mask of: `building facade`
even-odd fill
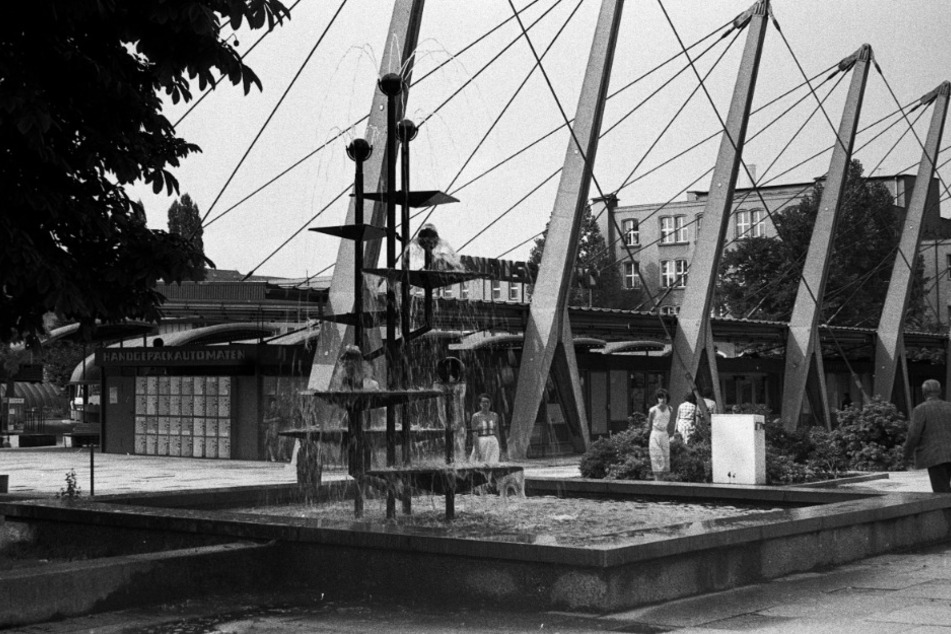
[[[616,196],[593,200],[592,209],[603,235],[611,246],[624,282],[630,289],[645,285],[648,294],[655,299],[651,308],[663,314],[676,315],[682,303],[697,237],[700,233],[708,191],[687,192],[687,200],[661,204],[644,204],[619,206]],[[777,232],[769,216],[794,206],[813,191],[816,181],[749,188],[737,188],[724,243],[726,250],[745,238],[774,236]],[[940,193],[938,180],[933,178],[929,194],[920,251],[925,259],[928,300],[943,324],[947,324],[951,285],[946,272],[951,264],[951,222],[940,217]],[[867,178],[885,186],[893,197],[895,212],[903,216],[917,179],[911,174]]]

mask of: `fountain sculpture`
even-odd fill
[[[441,241],[433,225],[423,225],[416,239],[411,241],[409,209],[458,201],[440,191],[409,191],[409,143],[418,134],[415,124],[408,120],[396,121],[397,98],[404,89],[402,76],[392,73],[380,79],[378,86],[388,99],[386,154],[386,192],[363,193],[363,164],[373,150],[365,139],[356,139],[347,147],[347,154],[355,163],[354,198],[355,224],[311,229],[354,241],[354,305],[352,313],[322,316],[323,320],[352,325],[354,345],[344,347],[336,375],[328,391],[307,391],[308,395],[346,410],[347,430],[330,430],[347,448],[348,469],[356,484],[354,516],[362,517],[367,486],[383,487],[387,495],[387,518],[395,517],[395,498],[401,498],[404,513],[411,513],[413,491],[425,491],[445,495],[446,519],[453,519],[455,493],[490,484],[523,470],[519,465],[499,465],[458,464],[455,458],[466,438],[459,403],[464,392],[464,364],[452,357],[441,360],[436,367],[439,389],[419,389],[409,387],[408,360],[411,342],[433,330],[433,290],[481,277],[479,273],[462,270],[453,251]],[[411,447],[415,437],[428,435],[437,430],[411,427],[409,403],[434,398],[444,398],[446,416],[439,415],[445,437],[445,460],[443,464],[413,466]],[[298,482],[307,486],[320,485],[319,441],[328,437],[327,430],[319,428],[284,432],[301,440],[302,448],[298,455]],[[386,407],[386,468],[372,469],[367,434],[366,412]],[[364,310],[365,272],[386,279],[386,311]],[[363,241],[386,238],[386,268],[364,269]],[[364,223],[364,199],[383,201],[386,206],[386,228]],[[383,356],[387,367],[385,390],[366,373],[365,362]],[[380,349],[368,351],[367,329],[385,325],[385,341]],[[413,297],[410,289],[423,289],[421,323],[413,329]],[[397,141],[400,147],[402,192],[395,189]],[[401,223],[396,225],[396,203],[401,205]],[[401,460],[397,462],[396,445],[402,444]],[[399,439],[396,433],[397,413],[401,422]],[[422,253],[421,268],[412,268]],[[399,238],[402,257],[397,256]]]

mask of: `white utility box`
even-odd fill
[[[765,423],[763,415],[731,414],[714,414],[712,418],[711,433],[712,465],[713,482],[717,484],[731,484],[758,485],[766,483],[765,457]]]

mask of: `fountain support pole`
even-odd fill
[[[386,165],[386,181],[385,196],[387,233],[386,238],[386,266],[390,269],[396,268],[396,182],[397,124],[398,97],[403,90],[403,79],[398,73],[388,73],[381,78],[378,83],[380,90],[387,96]],[[386,295],[386,343],[387,389],[392,390],[400,389],[402,383],[403,371],[400,351],[401,345],[396,333],[398,315],[396,294],[392,280],[388,280]],[[396,466],[396,405],[388,404],[386,410],[386,460],[389,467]],[[395,518],[395,495],[390,490],[387,495],[387,518]]]
[[[401,146],[401,183],[403,194],[401,202],[401,265],[402,273],[400,307],[400,325],[401,337],[404,353],[411,333],[411,301],[409,271],[409,248],[411,235],[410,226],[410,143],[416,136],[418,129],[412,121],[404,118],[397,126],[397,133]],[[411,461],[411,438],[409,408],[410,403],[401,406],[402,465],[407,468]],[[412,512],[412,496],[407,494],[402,497],[404,515]],[[401,389],[409,388],[406,368],[401,367]],[[406,354],[401,357],[401,364],[405,362]]]
[[[347,413],[350,450],[348,458],[349,471],[356,481],[356,492],[354,500],[354,513],[357,518],[362,517],[364,508],[364,475],[366,468],[364,460],[364,412],[356,408],[347,408]],[[355,163],[354,192],[354,217],[357,226],[362,226],[364,221],[364,183],[363,164],[373,151],[369,143],[363,139],[356,139],[347,147],[347,154]],[[362,350],[365,342],[363,316],[363,239],[354,240],[353,282],[354,288],[354,313],[356,317],[354,324],[354,341],[358,350]],[[350,389],[363,390],[363,362],[361,354],[354,362],[353,375],[349,378]]]

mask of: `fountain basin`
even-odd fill
[[[610,611],[753,583],[778,576],[846,562],[893,550],[946,540],[951,524],[951,496],[903,493],[882,494],[793,488],[526,478],[527,494],[622,498],[626,496],[716,500],[793,507],[761,514],[673,524],[631,531],[621,543],[581,547],[450,537],[438,529],[400,527],[381,521],[332,522],[207,510],[205,505],[240,507],[293,500],[297,494],[294,486],[102,497],[66,505],[47,500],[2,503],[0,509],[7,521],[42,526],[45,534],[69,539],[78,529],[94,527],[98,540],[133,531],[181,539],[182,533],[267,545],[267,555],[250,557],[246,563],[264,583],[312,588],[329,599],[374,596],[400,600],[505,605],[521,608]],[[337,482],[334,497],[348,492],[350,482]]]

